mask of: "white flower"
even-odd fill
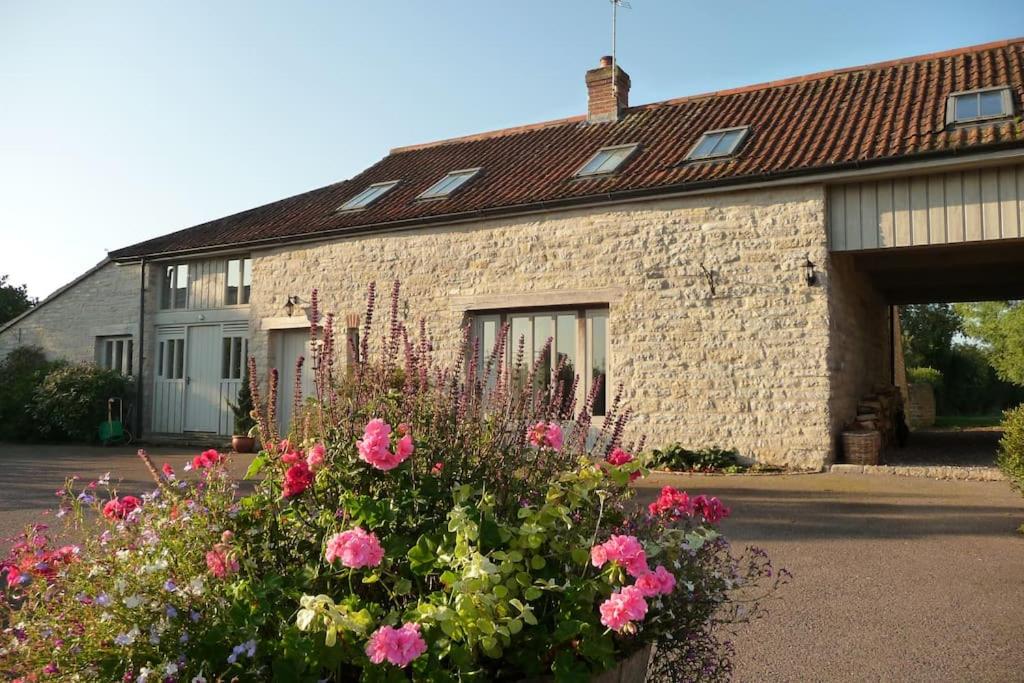
[[[172,676],[178,672],[178,667],[176,663],[170,662],[165,667],[165,674],[168,676]]]
[[[205,677],[201,675],[197,675],[191,679],[191,683],[208,683],[206,678]]]
[[[189,589],[191,593],[198,596],[203,594],[204,590],[204,582],[203,577],[197,576],[190,581],[189,585]]]
[[[143,598],[136,594],[128,597],[124,599],[124,605],[130,609],[134,609],[138,607],[143,602]]]

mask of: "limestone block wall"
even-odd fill
[[[837,434],[845,424],[855,417],[857,405],[878,384],[887,385],[891,383],[889,340],[889,310],[884,299],[865,274],[857,271],[850,257],[842,254],[831,254],[828,278],[830,328],[832,330],[828,361],[832,389],[830,401],[833,434]]]
[[[931,384],[912,384],[908,386],[909,402],[907,413],[910,427],[916,429],[934,426],[936,418],[936,409],[934,389]]]
[[[135,338],[138,330],[139,290],[140,273],[138,265],[120,266],[106,262],[85,275],[70,286],[46,299],[27,315],[0,332],[0,359],[17,346],[31,345],[41,347],[49,358],[77,361],[96,361],[96,337],[130,334]]]
[[[645,433],[651,447],[677,441],[692,446],[732,446],[761,461],[804,467],[821,467],[832,455],[829,349],[831,311],[828,286],[807,287],[801,267],[807,257],[819,264],[827,263],[824,190],[821,186],[803,186],[634,203],[334,240],[254,252],[251,351],[265,368],[272,357],[269,334],[259,321],[280,316],[287,296],[319,289],[324,309],[342,316],[363,310],[366,283],[376,280],[384,298],[393,278],[401,280],[411,323],[425,316],[440,356],[451,359],[457,351],[460,328],[475,299],[492,301],[527,294],[544,295],[554,304],[564,292],[616,292],[609,298],[610,384],[622,383],[625,402],[636,412],[633,434]]]

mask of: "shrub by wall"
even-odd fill
[[[31,439],[36,433],[36,426],[30,409],[35,388],[40,385],[48,373],[63,364],[59,362],[48,361],[40,348],[27,346],[14,349],[0,362],[0,440],[19,441]]]
[[[1015,487],[1024,492],[1024,404],[1016,408],[1005,412],[1003,421],[1004,435],[1000,442],[1000,450],[997,461],[999,466]]]
[[[31,411],[39,438],[47,440],[91,441],[97,440],[97,430],[100,422],[107,419],[107,399],[111,397],[125,397],[130,395],[130,380],[116,371],[104,369],[89,363],[80,363],[60,366],[50,371],[35,390],[31,406]]]

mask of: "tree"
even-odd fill
[[[1024,301],[995,301],[989,302],[957,305],[957,313],[962,317],[965,333],[981,342],[981,347],[988,361],[1001,379],[1019,385],[1024,385]]]
[[[942,371],[951,361],[952,343],[956,334],[962,331],[962,320],[958,310],[949,304],[923,304],[902,306],[900,311],[906,367],[930,367]]]
[[[0,275],[0,325],[16,317],[33,306],[37,301],[28,297],[26,285],[16,286],[8,283],[9,275]]]

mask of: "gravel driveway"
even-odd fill
[[[926,479],[888,476],[815,474],[811,475],[710,477],[659,474],[645,481],[639,492],[643,503],[652,499],[663,484],[719,496],[734,512],[722,526],[737,547],[753,543],[768,550],[776,564],[788,568],[796,577],[768,604],[769,618],[741,627],[734,640],[738,651],[737,681],[1024,681],[1024,537],[1014,531],[1024,519],[1024,500],[1003,482],[934,481]],[[11,536],[54,505],[54,492],[68,476],[77,474],[87,481],[109,471],[123,479],[122,490],[136,492],[149,488],[148,476],[131,448],[105,448],[1,445],[0,450],[0,539]],[[194,449],[150,449],[157,464],[167,461],[179,469]],[[249,462],[243,455],[233,466],[242,471]]]

